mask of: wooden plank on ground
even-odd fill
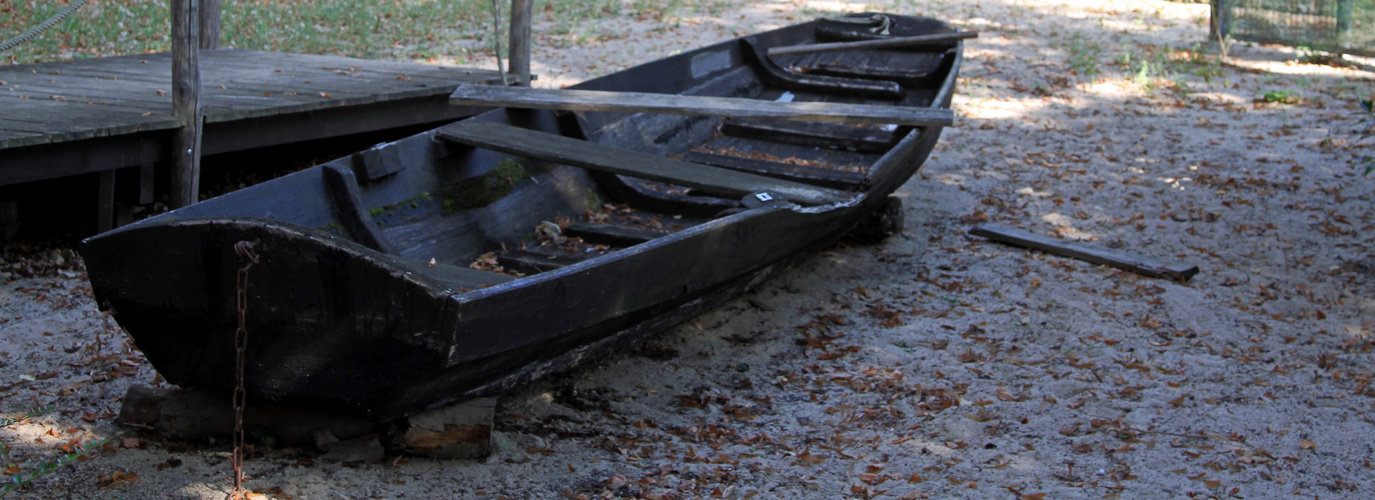
[[[969,229],[970,234],[987,238],[991,240],[1038,250],[1057,255],[1073,258],[1126,270],[1151,277],[1186,280],[1199,272],[1198,266],[1179,263],[1167,263],[1152,258],[1092,245],[1055,239],[1008,227],[992,225],[982,225]]]
[[[838,123],[892,124],[922,126],[948,126],[953,124],[953,114],[949,109],[814,102],[780,102],[741,98],[626,92],[493,86],[465,84],[457,87],[450,100],[452,104],[588,111],[634,112],[755,118],[771,118],[791,120]]]
[[[465,120],[440,128],[437,136],[443,139],[501,152],[585,168],[700,189],[706,192],[735,197],[742,197],[753,193],[766,192],[800,204],[815,205],[835,203],[853,197],[848,194],[829,189],[681,161],[646,153],[613,147],[493,122]]]

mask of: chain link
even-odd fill
[[[234,474],[234,490],[231,498],[237,500],[245,498],[245,493],[242,488],[243,476],[243,459],[245,451],[245,435],[243,427],[243,414],[246,402],[246,392],[244,383],[245,361],[245,353],[247,342],[246,322],[248,274],[250,269],[260,261],[255,249],[257,242],[240,241],[234,245],[235,253],[247,263],[236,273],[238,327],[235,333],[234,345],[236,354],[236,384],[233,396],[233,404],[235,413],[234,436],[234,447],[232,463]]]

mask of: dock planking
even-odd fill
[[[166,160],[180,122],[172,115],[172,54],[155,53],[55,62],[0,66],[0,186],[95,173],[99,173],[97,226],[102,232],[118,224],[119,205],[152,203],[153,165]],[[215,154],[452,120],[478,113],[485,108],[448,105],[448,96],[461,84],[497,83],[501,76],[494,71],[353,58],[229,49],[200,51],[201,87],[200,101],[204,116],[203,154]],[[138,189],[115,189],[116,178],[135,182]],[[0,207],[14,207],[14,201],[0,200]],[[15,210],[9,210],[5,224],[13,222]]]
[[[332,111],[335,117],[351,108],[388,103],[408,102],[436,108],[433,112],[418,109],[411,113],[421,120],[459,118],[473,111],[443,105],[445,98],[461,83],[485,83],[499,77],[493,71],[317,55],[292,54],[231,49],[201,52],[202,102],[206,125],[207,143],[216,144],[211,153],[270,145],[226,137],[215,137],[218,124],[257,119],[254,128],[274,123],[301,128],[300,120],[318,120],[321,111]],[[0,150],[57,144],[83,140],[172,130],[179,125],[172,116],[171,91],[171,56],[167,52],[0,67]],[[41,174],[12,172],[33,165],[17,165],[9,161],[0,161],[0,185],[46,177]],[[331,133],[366,132],[364,123],[354,127],[330,127]],[[86,171],[97,171],[129,165],[93,165]],[[219,127],[226,132],[245,127]],[[252,137],[266,137],[272,134],[259,132]]]

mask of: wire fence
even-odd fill
[[[1375,0],[1212,0],[1213,35],[1221,37],[1229,36],[1237,40],[1288,45],[1332,52],[1375,56]]]

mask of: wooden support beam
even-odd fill
[[[212,438],[228,438],[234,429],[234,413],[229,391],[215,393],[197,389],[162,389],[133,384],[123,398],[117,422],[122,425],[142,430],[161,438],[173,440],[203,441]],[[245,407],[245,428],[264,429],[280,443],[295,446],[312,446],[323,447],[331,442],[353,439],[376,431],[376,424],[367,420],[306,408],[279,406],[255,401]]]
[[[199,101],[201,82],[199,68],[199,0],[171,0],[172,70],[173,115],[182,124],[174,135],[171,157],[172,173],[170,204],[174,209],[196,203],[198,196],[200,167],[201,133],[203,117]]]
[[[719,129],[723,135],[761,140],[772,142],[865,153],[885,153],[895,145],[905,133],[899,135],[893,130],[837,124],[809,122],[789,122],[770,120],[736,119],[732,118],[725,121]]]
[[[199,48],[203,50],[212,50],[221,48],[221,20],[222,4],[221,0],[199,0]]]
[[[505,268],[528,274],[534,274],[553,270],[578,263],[590,257],[586,254],[546,254],[527,251],[514,250],[502,254],[497,257],[499,264]]]
[[[17,233],[20,226],[18,212],[18,202],[14,200],[0,200],[0,240],[7,241],[11,240]]]
[[[613,147],[498,123],[468,119],[438,129],[437,138],[500,152],[573,166],[699,189],[711,193],[734,197],[742,197],[753,193],[766,192],[799,204],[816,205],[835,203],[851,198],[852,194],[813,186],[681,161],[637,151]]]
[[[745,172],[829,188],[853,191],[863,191],[868,189],[868,177],[865,173],[845,171],[839,169],[799,165],[756,159],[700,152],[688,152],[681,158],[686,161]]]
[[[465,84],[459,86],[451,96],[450,104],[584,111],[598,111],[655,113],[752,118],[772,118],[788,120],[845,123],[890,124],[921,126],[948,126],[954,123],[953,112],[948,109],[817,102],[781,102],[742,98],[583,90],[503,87]]]
[[[139,172],[139,182],[137,198],[137,204],[142,205],[148,205],[154,203],[155,187],[155,180],[156,172],[154,163],[145,163],[138,166]]]
[[[115,204],[116,170],[104,170],[98,173],[99,177],[97,200],[97,232],[102,233],[115,228]]]
[[[845,51],[868,49],[877,49],[896,48],[925,45],[938,45],[965,39],[976,38],[979,34],[974,31],[957,31],[959,32],[903,37],[898,37],[851,42],[843,42],[773,47],[766,50],[769,57],[788,55]]]
[[[970,234],[987,238],[991,240],[1038,250],[1053,254],[1126,270],[1150,277],[1165,278],[1183,281],[1200,272],[1197,266],[1178,263],[1165,263],[1152,258],[1086,244],[1055,239],[1012,228],[992,225],[982,225],[969,229]]]
[[[407,454],[446,459],[469,459],[485,457],[491,451],[491,434],[494,422],[496,398],[480,398],[474,400],[406,417],[403,429],[395,439],[394,444]]]
[[[831,76],[813,75],[792,71],[777,64],[767,55],[765,46],[755,37],[745,37],[740,40],[746,61],[754,68],[760,79],[771,86],[783,89],[805,92],[826,93],[847,96],[859,96],[898,101],[902,100],[906,94],[898,82],[855,79]]]
[[[318,448],[327,452],[321,459],[328,461],[378,461],[385,452],[381,444],[384,440],[393,448],[409,454],[435,458],[458,459],[479,458],[489,454],[496,398],[481,398],[406,417],[398,422],[379,423],[365,419],[309,408],[254,401],[245,408],[244,427],[262,431],[281,445]],[[160,439],[198,442],[229,437],[234,428],[234,413],[228,393],[218,393],[197,389],[166,389],[135,385],[130,387],[122,399],[117,423]]]
[[[643,229],[604,224],[581,222],[575,222],[562,231],[567,236],[580,238],[591,244],[603,244],[620,247],[627,247],[653,240],[667,235],[667,233]]]
[[[516,78],[515,85],[529,87],[531,83],[531,24],[533,13],[533,0],[512,0],[511,4],[509,38],[509,70]]]

